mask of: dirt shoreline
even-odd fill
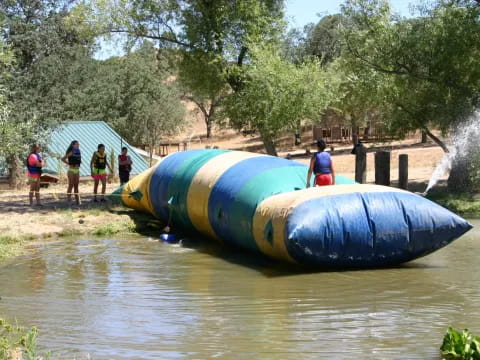
[[[42,207],[28,205],[28,189],[12,192],[1,192],[0,197],[0,261],[25,253],[29,247],[38,247],[45,243],[68,237],[86,235],[90,236],[131,235],[147,235],[161,231],[162,223],[147,214],[143,214],[124,207],[116,201],[94,202],[91,192],[90,184],[82,184],[80,189],[81,199],[81,205],[72,204],[67,202],[64,185],[59,185],[40,190]],[[107,187],[107,194],[112,192],[119,185],[113,184]]]

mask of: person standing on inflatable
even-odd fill
[[[100,201],[105,202],[104,196],[106,189],[106,181],[107,177],[106,168],[107,166],[111,174],[113,172],[107,160],[105,151],[105,147],[103,144],[99,144],[97,148],[99,150],[93,153],[90,165],[91,167],[91,173],[94,180],[94,202],[97,202],[97,193],[98,187],[100,180],[102,183],[102,195]]]
[[[68,165],[67,177],[68,181],[67,192],[67,199],[70,204],[71,199],[72,189],[74,190],[76,204],[79,205],[79,183],[80,175],[81,157],[81,153],[79,147],[79,141],[73,140],[70,144],[66,151],[65,156],[61,159],[64,163]]]
[[[317,146],[319,151],[313,156],[310,162],[310,166],[308,171],[306,188],[310,188],[310,180],[313,171],[315,174],[315,186],[335,185],[335,174],[330,154],[325,151],[326,145],[325,141],[321,139],[317,141]]]
[[[40,179],[42,172],[42,168],[47,164],[40,155],[40,148],[39,144],[34,144],[31,148],[31,152],[27,158],[26,164],[27,166],[27,180],[30,186],[29,197],[29,202],[30,206],[33,206],[33,194],[35,194],[36,202],[37,206],[41,206],[40,197]]]
[[[132,162],[131,157],[127,155],[128,148],[124,147],[123,146],[121,155],[118,156],[119,170],[120,185],[122,185],[128,182],[129,180],[130,172],[132,168]]]

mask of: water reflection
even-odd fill
[[[81,357],[89,353],[96,359],[253,359],[439,359],[438,349],[447,326],[467,327],[480,334],[480,316],[476,310],[480,304],[480,293],[475,285],[480,277],[475,270],[478,261],[480,232],[476,228],[463,238],[439,252],[401,267],[390,269],[361,271],[302,273],[235,250],[226,250],[207,243],[192,241],[186,247],[174,246],[144,239],[79,241],[48,246],[32,255],[0,269],[0,314],[11,318],[16,317],[20,323],[41,328],[41,345],[54,350],[54,358]]]

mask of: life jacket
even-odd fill
[[[79,149],[75,148],[73,148],[71,154],[68,158],[67,160],[69,165],[80,165],[81,163],[81,153]]]
[[[315,163],[314,170],[315,174],[330,174],[331,172],[331,159],[330,154],[324,151],[322,152],[317,152],[315,155]]]
[[[124,172],[130,172],[131,170],[131,165],[129,164],[125,164],[127,165],[119,165],[119,171]],[[126,161],[128,157],[127,155],[119,155],[119,160],[122,161]]]
[[[29,163],[29,159],[32,154],[36,156],[38,162],[40,162],[42,161],[42,157],[38,154],[33,152],[29,154],[29,155],[27,158],[26,163],[28,171],[30,174],[35,175],[37,174],[40,175],[42,174],[42,167],[40,166],[31,166]]]
[[[95,161],[94,166],[96,169],[105,169],[106,167],[106,153],[103,153],[103,156],[100,152],[96,152],[94,153],[95,157]]]

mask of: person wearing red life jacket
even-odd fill
[[[131,157],[127,155],[128,150],[127,147],[123,147],[122,150],[121,155],[118,156],[119,171],[120,185],[122,185],[128,182],[129,180],[130,174],[132,167],[132,162]]]
[[[319,151],[313,156],[310,162],[310,166],[308,171],[306,187],[309,189],[312,172],[314,172],[315,176],[314,186],[318,186],[335,185],[335,173],[331,158],[329,153],[325,151],[326,145],[325,141],[321,139],[317,141],[317,146]]]
[[[28,156],[26,161],[27,169],[27,181],[30,186],[29,197],[29,202],[30,206],[33,206],[33,199],[34,193],[36,200],[36,206],[42,206],[40,199],[40,178],[42,173],[42,169],[46,164],[45,160],[43,160],[40,154],[40,148],[39,144],[34,144],[31,148],[31,152]]]

